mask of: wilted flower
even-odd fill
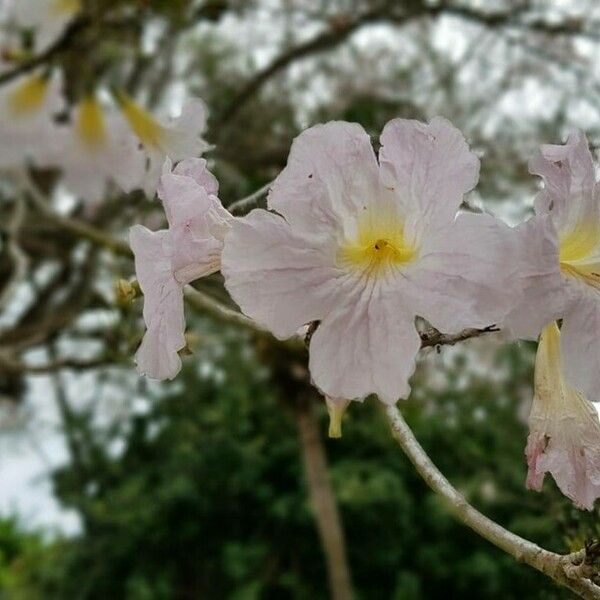
[[[53,121],[54,115],[62,109],[64,104],[61,89],[61,81],[59,75],[37,74],[32,76],[23,77],[0,89],[0,137],[2,141],[0,148],[0,167],[9,168],[22,165],[26,159],[36,159],[41,148],[52,138],[55,126]]]
[[[409,394],[409,382],[421,341],[415,326],[415,315],[422,316],[440,330],[453,333],[465,327],[482,327],[502,320],[520,287],[513,273],[512,249],[513,231],[490,215],[456,214],[465,193],[476,185],[480,163],[468,147],[461,133],[443,118],[434,118],[429,124],[399,119],[388,122],[382,134],[379,165],[366,132],[357,124],[334,122],[309,128],[294,141],[288,163],[275,182],[267,206],[278,214],[259,209],[234,222],[225,242],[222,267],[227,288],[242,310],[281,338],[291,337],[302,324],[321,321],[310,341],[310,370],[314,382],[324,394],[333,398],[358,399],[374,393],[390,404]]]
[[[148,169],[145,178],[145,190],[148,196],[153,194],[166,157],[175,163],[188,157],[198,156],[208,149],[209,145],[201,136],[206,129],[207,111],[205,104],[200,99],[192,99],[185,103],[180,116],[176,118],[156,118],[125,94],[121,93],[117,95],[121,109],[131,128],[143,145],[148,157]]]
[[[536,337],[547,323],[559,318],[563,319],[561,342],[564,371],[569,385],[583,392],[586,397],[593,399],[600,398],[600,189],[596,181],[593,162],[584,133],[578,132],[570,136],[565,145],[544,145],[530,163],[530,171],[542,177],[546,187],[536,198],[535,207],[536,215],[526,225],[526,232],[533,233],[539,238],[541,231],[547,241],[545,255],[525,253],[531,264],[544,263],[537,276],[529,279],[522,299],[507,318],[505,325],[516,337]]]
[[[562,492],[581,508],[592,509],[596,498],[600,497],[600,423],[596,409],[584,396],[566,383],[562,373],[560,342],[561,335],[556,323],[552,322],[544,330],[541,336],[535,366],[535,392],[529,420],[530,430],[526,451],[528,466],[527,487],[540,492],[546,472],[550,472]]]
[[[171,379],[180,371],[181,363],[178,351],[185,347],[184,329],[183,287],[192,281],[219,270],[223,239],[232,217],[222,206],[216,195],[218,191],[218,183],[206,167],[204,159],[189,159],[182,162],[171,172],[165,173],[161,178],[158,193],[163,202],[168,222],[169,229],[153,232],[138,224],[130,229],[130,243],[135,256],[135,268],[139,284],[144,294],[144,318],[147,330],[136,356],[139,372],[156,379]]]
[[[114,181],[125,193],[142,186],[146,163],[146,157],[121,115],[114,111],[106,112],[93,96],[82,99],[76,108],[73,123],[57,127],[47,149],[47,154],[42,162],[55,165],[61,168],[65,185],[74,193],[88,200],[99,200],[105,195],[107,182]]]

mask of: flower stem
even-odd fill
[[[523,562],[548,576],[561,585],[567,587],[584,599],[600,599],[600,588],[581,574],[581,570],[573,567],[582,561],[582,552],[566,555],[561,555],[548,551],[529,541],[507,530],[481,513],[468,503],[464,496],[456,490],[434,464],[419,443],[397,407],[386,405],[385,412],[394,437],[419,474],[430,488],[444,500],[448,509],[455,518],[487,540],[513,557],[519,562]]]

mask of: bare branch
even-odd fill
[[[446,345],[452,345],[473,338],[480,337],[487,334],[501,331],[494,324],[482,329],[468,328],[463,330],[456,334],[443,334],[436,329],[432,328],[420,333],[421,339],[421,348],[434,347]]]
[[[12,215],[6,227],[6,245],[7,253],[10,257],[12,261],[12,272],[9,279],[0,293],[0,311],[4,310],[12,299],[15,289],[26,277],[28,265],[28,257],[19,245],[19,235],[25,219],[26,209],[24,196],[20,194],[16,197]]]
[[[11,358],[7,353],[0,353],[0,373],[19,374],[41,374],[50,373],[64,369],[69,369],[79,371],[95,368],[119,364],[121,361],[113,357],[102,356],[86,360],[73,358],[58,358],[49,362],[41,364],[34,364]]]
[[[248,207],[252,206],[256,202],[266,195],[272,186],[274,182],[270,180],[270,182],[266,184],[248,196],[234,202],[227,207],[229,212],[233,213],[241,211]]]
[[[385,411],[393,436],[420,475],[429,487],[444,500],[448,509],[458,520],[481,536],[519,561],[525,563],[548,576],[561,585],[570,589],[581,597],[587,599],[600,599],[600,588],[587,579],[588,572],[577,568],[582,562],[582,552],[566,555],[560,555],[546,550],[530,541],[520,537],[507,530],[478,511],[455,489],[434,464],[419,443],[396,406],[386,405]]]
[[[89,23],[88,19],[83,18],[79,18],[74,20],[67,26],[62,34],[44,51],[38,55],[30,59],[23,62],[13,69],[4,73],[0,74],[0,85],[3,85],[39,67],[48,63],[61,53],[71,46],[73,41],[79,34]]]

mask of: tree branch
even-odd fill
[[[510,532],[475,509],[450,483],[438,469],[420,445],[396,406],[386,405],[385,411],[393,436],[427,485],[444,500],[447,507],[454,517],[485,539],[515,558],[518,562],[523,562],[551,578],[559,584],[570,589],[581,597],[587,599],[600,599],[600,588],[587,579],[577,567],[582,564],[582,552],[565,555],[561,555],[545,550],[532,542]]]
[[[80,17],[74,20],[68,25],[60,36],[44,51],[32,58],[23,62],[13,69],[4,73],[0,74],[0,86],[5,84],[51,61],[58,55],[70,47],[73,41],[84,28],[88,26],[89,22],[87,18]]]
[[[243,210],[246,208],[251,206],[265,195],[267,194],[269,190],[273,185],[274,181],[270,181],[256,191],[249,195],[230,204],[227,208],[232,214]]]

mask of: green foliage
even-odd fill
[[[39,546],[14,550],[7,535],[4,579],[25,566],[30,578],[21,576],[21,589],[35,590],[21,598],[89,599],[120,598],[160,600],[174,598],[326,598],[328,594],[323,559],[307,499],[293,413],[274,389],[269,373],[257,362],[245,341],[233,337],[216,353],[222,357],[206,365],[198,370],[188,368],[163,397],[154,397],[150,412],[132,418],[122,438],[124,449],[117,458],[107,450],[110,440],[90,439],[84,473],[73,466],[57,474],[57,490],[65,502],[81,511],[87,530],[79,537],[48,548],[40,570]],[[428,598],[558,598],[569,597],[537,573],[517,563],[456,523],[427,489],[392,440],[374,401],[352,406],[340,441],[327,441],[331,471],[345,527],[353,575],[359,598],[423,599]],[[448,477],[474,504],[502,524],[555,550],[566,551],[566,537],[573,527],[592,533],[592,519],[577,517],[551,483],[542,495],[525,491],[523,450],[526,433],[519,406],[530,393],[531,355],[529,348],[514,346],[495,352],[492,366],[503,375],[495,385],[470,371],[468,355],[458,354],[435,366],[449,381],[437,391],[430,385],[432,357],[415,376],[415,399],[404,409],[418,437]],[[325,412],[321,406],[322,430],[326,431]]]

